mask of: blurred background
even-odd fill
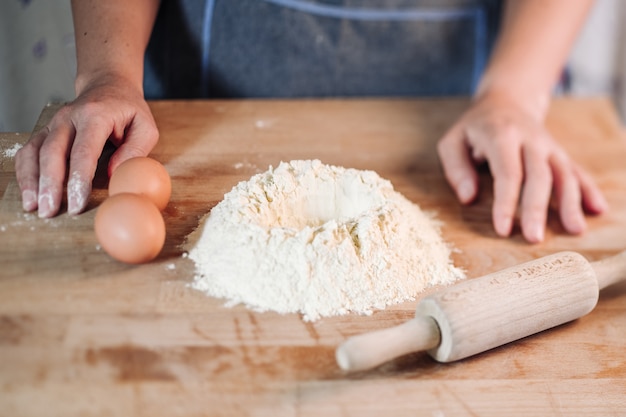
[[[49,102],[68,101],[74,97],[73,82],[76,66],[70,0],[0,0],[0,132],[26,132],[31,131],[43,106]],[[622,0],[598,0],[570,56],[566,74],[567,83],[564,93],[579,96],[611,96],[623,121],[626,121],[626,57],[622,45],[626,39],[626,26],[620,23],[626,21],[626,2]]]

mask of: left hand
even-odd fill
[[[541,242],[544,238],[548,210],[552,199],[558,211],[561,223],[569,234],[581,234],[586,228],[585,211],[596,214],[603,212],[609,207],[603,195],[589,174],[576,164],[552,137],[543,124],[542,118],[517,103],[511,98],[504,95],[486,94],[476,100],[439,142],[438,151],[446,177],[461,203],[469,204],[477,197],[479,184],[476,164],[484,162],[488,164],[494,180],[494,197],[492,219],[496,234],[509,237],[519,204],[521,229],[525,239],[532,243]]]

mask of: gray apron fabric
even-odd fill
[[[144,88],[147,98],[199,98],[284,97],[445,96],[471,94],[486,63],[494,41],[500,19],[501,2],[496,0],[279,0],[163,0],[146,56]]]

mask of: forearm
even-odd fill
[[[109,0],[105,1],[97,0],[72,0],[72,9],[74,22],[77,56],[77,74],[75,86],[78,95],[95,80],[104,77],[121,77],[142,91],[143,73],[143,59],[159,5],[159,0]]]
[[[545,114],[551,93],[558,79],[575,38],[594,0],[508,0],[500,36],[489,64],[476,92],[476,97],[480,98],[486,94],[504,94],[514,99],[529,112],[542,119]]]

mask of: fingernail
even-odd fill
[[[90,190],[89,183],[83,180],[79,172],[74,171],[69,178],[67,187],[68,199],[68,213],[74,215],[80,213],[85,208],[87,201],[87,197]]]
[[[472,200],[475,194],[474,183],[469,179],[465,179],[459,184],[458,189],[458,196],[462,203],[466,203]]]
[[[573,234],[580,234],[584,232],[586,228],[586,222],[584,216],[580,213],[575,214],[577,215],[573,215],[570,224],[568,228],[570,233]]]
[[[498,215],[495,219],[494,226],[498,235],[504,237],[509,236],[512,228],[512,218],[508,216],[502,215]]]
[[[538,243],[544,240],[544,228],[541,224],[537,223],[532,223],[527,227],[526,234],[526,238],[529,242],[534,243]]]
[[[601,196],[598,202],[596,209],[597,212],[602,213],[607,211],[609,207],[608,201],[602,196]]]
[[[25,190],[22,194],[22,201],[23,209],[28,212],[35,210],[37,207],[37,196],[35,192],[31,190]]]
[[[38,204],[38,216],[41,218],[46,218],[50,217],[54,214],[53,207],[54,207],[52,195],[48,192],[44,192],[39,195]]]

